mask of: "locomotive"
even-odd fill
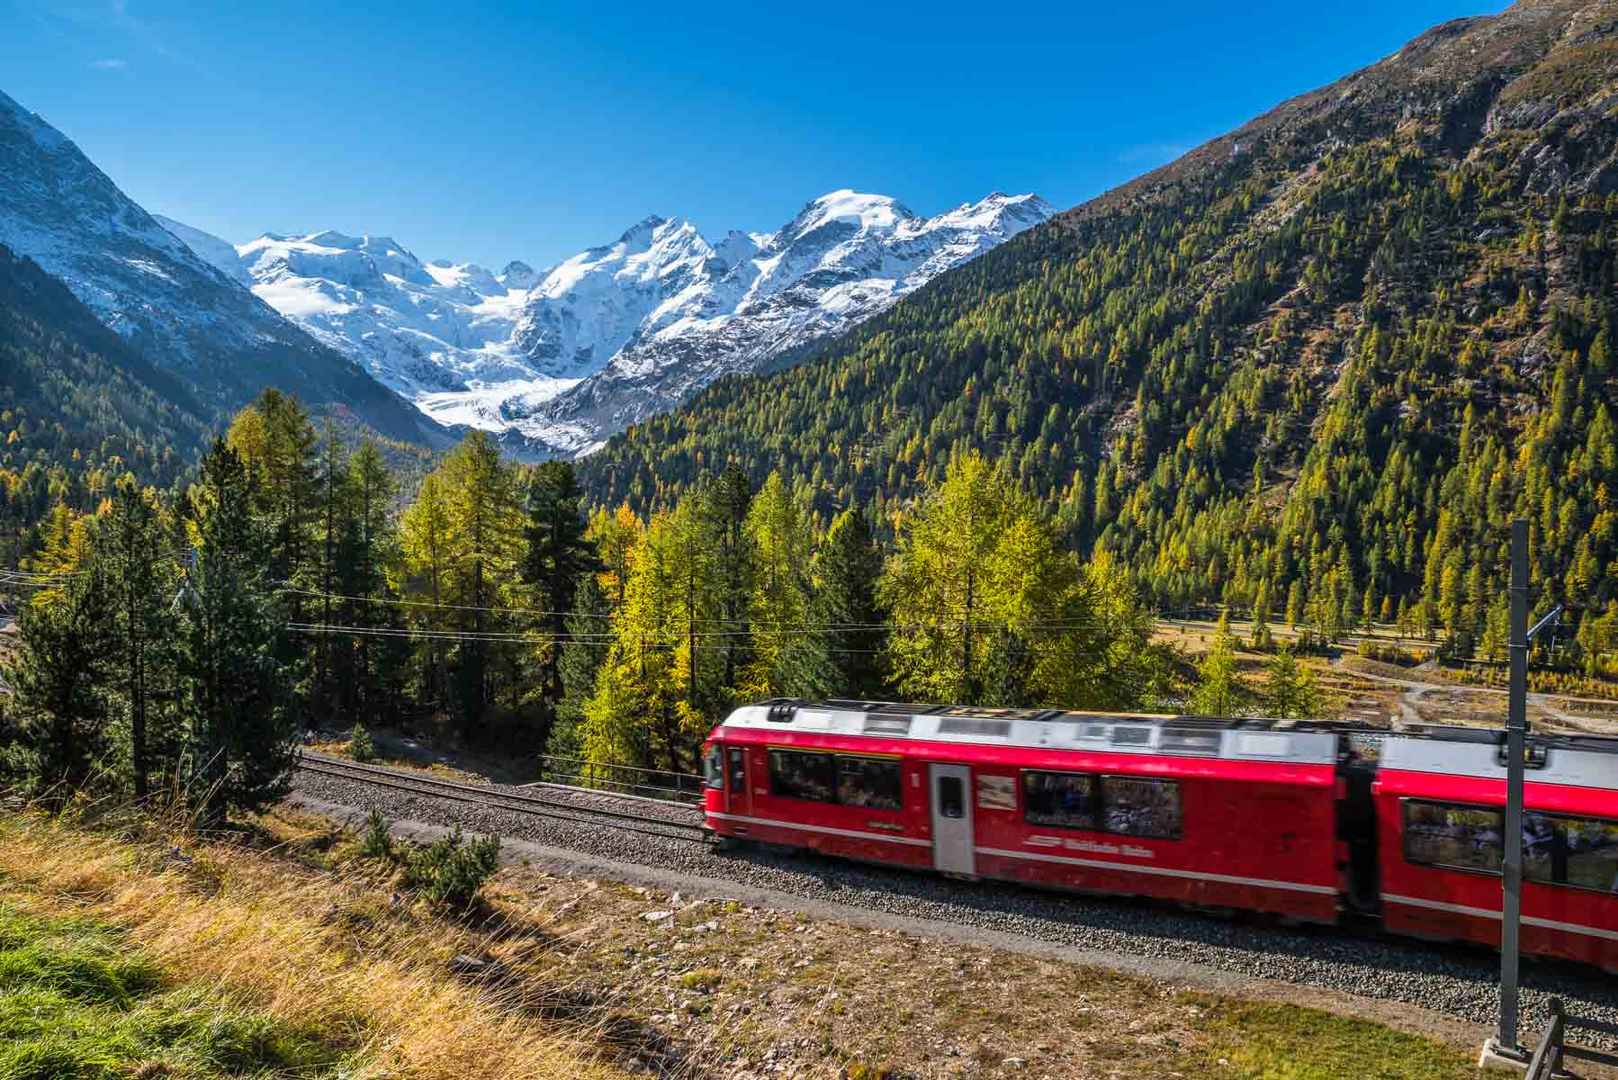
[[[1347,918],[1373,919],[1396,935],[1498,946],[1501,931],[1505,753],[1503,733],[1451,726],[1392,731],[1344,723],[916,705],[846,700],[775,700],[735,709],[705,742],[705,822],[720,837],[805,849],[875,863],[1094,894],[1148,897],[1200,908],[1261,912],[1294,921],[1335,924]],[[1536,734],[1529,739],[1525,807],[1521,945],[1524,952],[1618,971],[1618,738]]]

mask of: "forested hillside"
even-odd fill
[[[167,486],[192,464],[208,430],[207,413],[175,376],[158,369],[95,318],[66,288],[31,263],[0,245],[0,441],[0,525],[8,532],[39,520],[54,502],[82,509],[109,492],[116,478],[130,471],[143,482]]]
[[[707,472],[735,462],[757,482],[773,470],[809,485],[819,509],[870,502],[884,528],[966,445],[1003,458],[1018,481],[1054,514],[1080,553],[1110,552],[1155,604],[1253,604],[1327,631],[1373,617],[1439,633],[1459,652],[1495,649],[1503,632],[1506,520],[1530,518],[1540,606],[1562,599],[1577,607],[1582,661],[1611,663],[1618,535],[1618,431],[1613,427],[1618,204],[1618,4],[1549,0],[1439,26],[1380,63],[1299,99],[952,272],[800,366],[767,378],[725,380],[681,410],[640,424],[587,461],[583,481],[599,504],[665,505]]]

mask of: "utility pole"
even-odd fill
[[[1524,791],[1528,727],[1526,709],[1529,648],[1542,629],[1558,621],[1563,608],[1559,604],[1530,629],[1527,624],[1529,603],[1528,524],[1523,518],[1512,521],[1511,544],[1511,577],[1509,593],[1509,690],[1506,742],[1507,795],[1503,826],[1503,898],[1501,948],[1501,991],[1499,1025],[1495,1036],[1485,1045],[1484,1056],[1522,1064],[1529,1058],[1519,1039],[1520,1019],[1520,958],[1519,941],[1524,850],[1523,845]]]
[[[1528,650],[1528,521],[1516,518],[1511,525],[1511,577],[1510,582],[1509,697],[1506,736],[1507,797],[1503,830],[1503,911],[1501,945],[1501,992],[1499,1025],[1492,1049],[1505,1057],[1523,1057],[1519,1035],[1520,1003],[1519,971],[1520,967],[1519,939],[1523,866],[1522,822],[1523,818],[1525,755],[1527,728],[1526,705]]]

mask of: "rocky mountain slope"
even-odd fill
[[[586,479],[600,502],[667,500],[727,459],[814,483],[825,507],[870,501],[883,520],[941,474],[951,453],[973,446],[995,456],[1061,517],[1078,547],[1117,556],[1155,602],[1253,604],[1326,629],[1365,616],[1436,628],[1454,650],[1488,653],[1498,644],[1507,518],[1532,518],[1539,597],[1583,606],[1580,647],[1590,663],[1618,663],[1618,616],[1601,615],[1618,590],[1618,465],[1614,349],[1618,347],[1618,4],[1608,0],[1524,0],[1499,15],[1444,23],[1377,64],[1287,103],[1167,166],[1060,216],[938,279],[798,367],[766,378],[720,381],[682,408],[640,424],[587,461]]]
[[[543,377],[526,359],[513,342],[519,316],[536,274],[526,264],[512,261],[498,277],[477,265],[422,261],[389,236],[350,236],[332,230],[296,236],[266,234],[238,246],[181,223],[165,221],[167,228],[223,273],[247,284],[255,295],[324,343],[347,354],[381,382],[445,424],[478,419],[475,412],[459,415],[459,400],[488,386],[554,393],[572,383]]]
[[[582,450],[633,422],[667,409],[724,375],[756,371],[864,321],[933,278],[1047,219],[1054,210],[1037,196],[991,196],[932,218],[921,218],[891,198],[840,190],[811,201],[785,226],[771,234],[730,233],[718,243],[704,240],[688,222],[649,219],[627,232],[613,248],[584,253],[555,270],[528,300],[518,336],[530,356],[563,372],[578,370],[607,353],[610,359],[580,384],[543,403],[519,397],[504,407],[523,429],[564,451]]]
[[[838,191],[817,199],[774,234],[729,233],[720,241],[707,240],[690,221],[647,218],[611,244],[585,251],[542,273],[516,262],[497,275],[473,265],[421,261],[390,238],[325,232],[291,237],[268,234],[238,247],[176,222],[169,229],[225,275],[248,283],[257,296],[324,342],[345,352],[436,420],[514,432],[533,453],[574,453],[654,411],[670,407],[724,374],[757,370],[866,319],[945,270],[990,249],[1054,212],[1036,196],[998,195],[925,220],[888,197]]]
[[[60,283],[31,262],[0,246],[0,448],[0,471],[8,494],[0,511],[0,521],[11,526],[34,521],[64,493],[51,490],[57,483],[77,488],[96,472],[115,476],[132,470],[143,483],[170,484],[182,471],[209,437],[211,413],[174,374],[157,368],[123,338],[106,327]],[[49,476],[52,466],[65,469],[58,480]]]
[[[0,92],[0,243],[64,283],[99,319],[155,361],[182,377],[209,406],[220,411],[243,403],[266,384],[296,394],[312,407],[345,409],[383,433],[399,438],[444,441],[444,434],[340,354],[320,344],[254,296],[240,281],[218,272],[125,195],[62,134]]]

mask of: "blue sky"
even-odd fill
[[[1502,10],[1502,0],[1358,0],[1352,3],[1043,3],[730,3],[726,0],[552,4],[282,2],[185,4],[134,0],[0,0],[0,88],[57,126],[141,204],[239,242],[257,234],[327,228],[392,235],[423,258],[473,259],[497,269],[512,257],[542,265],[613,237],[648,213],[689,217],[706,232],[776,228],[813,195],[844,186],[895,195],[916,211],[931,214],[995,190],[1038,192],[1063,208],[1083,201],[1276,104],[1384,56],[1430,25],[1458,16]]]

